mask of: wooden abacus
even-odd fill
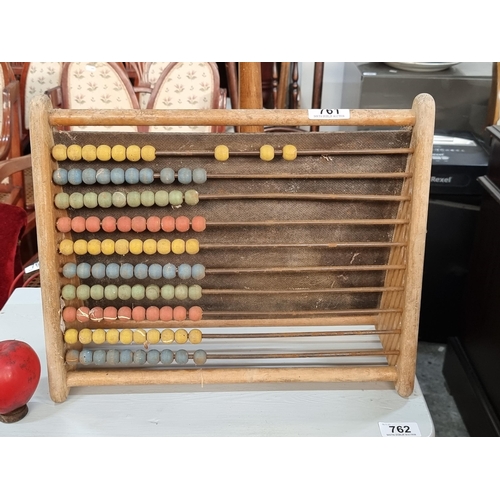
[[[309,119],[307,110],[107,111],[53,109],[45,96],[33,101],[31,113],[32,151],[43,311],[50,392],[53,401],[64,402],[72,386],[241,383],[254,382],[345,382],[392,381],[400,396],[409,397],[414,387],[418,325],[434,121],[434,100],[421,93],[409,110],[350,110],[350,118],[325,120]],[[156,125],[307,126],[374,126],[374,130],[344,132],[186,134],[111,132],[104,125]],[[70,125],[103,126],[103,132],[68,132]]]

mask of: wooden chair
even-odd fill
[[[139,103],[134,88],[123,63],[111,62],[65,62],[62,67],[61,85],[47,91],[54,106],[67,109],[139,109]],[[70,130],[101,131],[118,131],[131,132],[144,131],[143,127],[129,126],[80,126],[69,127]]]
[[[30,104],[34,97],[45,93],[49,90],[61,85],[62,62],[24,62],[20,76],[20,83],[21,101],[22,127],[21,148],[23,152],[29,152],[29,126]]]
[[[492,75],[492,83],[490,97],[488,105],[488,109],[487,122],[486,126],[500,125],[500,77],[499,79],[500,71],[500,62],[493,62]]]
[[[221,89],[218,68],[214,62],[173,62],[168,63],[156,80],[152,89],[146,108],[151,109],[224,109],[226,105],[226,89]],[[196,126],[149,126],[149,132],[223,132],[226,127]],[[156,76],[157,72],[151,73],[153,68],[159,71],[161,63],[150,64],[148,74]]]

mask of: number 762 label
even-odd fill
[[[383,437],[420,437],[421,435],[418,425],[414,422],[395,423],[391,423],[379,422],[380,431]]]

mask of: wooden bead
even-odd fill
[[[188,286],[184,284],[180,284],[175,286],[174,295],[175,298],[179,300],[184,300],[188,298]]]
[[[111,152],[112,159],[118,162],[123,162],[126,158],[126,148],[122,145],[116,145],[112,147]]]
[[[97,183],[102,185],[106,185],[110,183],[111,181],[111,173],[109,169],[104,168],[100,168],[96,171],[96,174],[95,178]]]
[[[139,173],[139,178],[141,183],[147,185],[152,184],[154,181],[154,173],[152,169],[148,167],[146,168],[142,168]]]
[[[93,192],[88,192],[84,194],[84,199],[83,199],[85,207],[90,208],[96,208],[98,205],[98,197],[97,193]]]
[[[116,219],[111,216],[107,216],[102,219],[101,224],[102,230],[108,233],[112,233],[116,231],[117,223]]]
[[[156,199],[160,200],[159,204],[161,205],[159,206],[166,206],[168,203],[168,199],[166,202],[162,201],[161,197],[160,192],[155,193],[151,191],[143,191],[140,196],[141,205],[145,207],[151,207],[156,204],[155,203]]]
[[[202,334],[201,330],[197,329],[191,329],[189,333],[189,339],[190,343],[195,344],[201,343],[202,339]]]
[[[64,210],[69,208],[70,206],[68,193],[57,193],[54,198],[54,202],[55,206],[59,209],[63,209]]]
[[[113,321],[117,319],[117,308],[113,306],[108,306],[104,308],[103,313],[103,319],[105,320],[109,320]]]
[[[98,159],[102,161],[109,161],[111,158],[111,147],[108,145],[101,145],[97,147],[96,154]]]
[[[132,222],[130,217],[126,216],[122,216],[118,218],[117,223],[117,227],[120,232],[127,232],[131,231],[132,227]]]
[[[75,144],[71,145],[67,148],[67,156],[69,160],[73,161],[77,161],[81,160],[82,156],[82,150],[81,146]]]
[[[174,342],[175,334],[173,330],[169,329],[163,329],[161,333],[161,342],[167,344],[173,343]]]
[[[168,263],[163,266],[162,270],[162,274],[165,279],[169,279],[170,280],[175,278],[176,276],[176,269],[175,265],[171,263]]]
[[[106,269],[105,273],[107,278],[112,279],[118,279],[120,275],[120,266],[118,263],[114,262],[110,262],[110,263],[106,265]],[[114,246],[114,241],[113,243],[113,248]]]
[[[124,208],[127,204],[127,196],[125,193],[121,192],[113,192],[112,195],[112,203],[114,207],[119,208]]]
[[[151,216],[147,218],[146,226],[148,230],[149,231],[154,233],[160,231],[161,227],[161,221],[160,217],[156,216]]]
[[[78,337],[79,342],[85,345],[91,343],[92,341],[92,332],[89,328],[85,328],[81,330],[80,331]]]
[[[144,344],[146,341],[146,331],[143,329],[135,329],[133,335],[133,339],[134,343],[139,344]]]
[[[172,363],[174,358],[173,352],[169,349],[165,349],[161,351],[160,356],[160,362],[165,365],[168,365]]]
[[[285,145],[283,148],[282,153],[283,159],[287,160],[288,161],[292,161],[296,159],[297,155],[297,149],[295,146],[291,145]]]
[[[79,357],[79,361],[81,364],[88,365],[92,363],[93,359],[93,355],[92,350],[88,349],[83,349],[80,353]]]
[[[141,158],[141,148],[136,145],[132,145],[127,147],[126,152],[126,156],[129,161],[135,162],[140,160]]]
[[[118,287],[113,284],[109,284],[111,285],[106,285],[104,288],[104,296],[107,300],[111,301],[115,301],[118,297]]]
[[[67,149],[65,145],[61,144],[58,144],[53,146],[52,151],[52,156],[54,160],[59,161],[63,161],[67,159]]]
[[[104,208],[110,208],[113,204],[113,202],[112,193],[108,192],[102,192],[98,194],[98,198],[97,199],[99,207]]]
[[[175,289],[173,285],[168,284],[162,286],[160,292],[162,298],[166,300],[171,300],[174,298],[175,294]]]
[[[146,317],[146,309],[141,306],[137,306],[132,309],[132,319],[135,321],[143,321]]]
[[[68,217],[62,217],[56,220],[56,227],[58,231],[63,233],[67,233],[71,231],[71,219]]]
[[[175,208],[178,208],[182,206],[183,201],[184,197],[182,192],[178,190],[172,190],[169,194],[169,201],[171,205]]]
[[[269,161],[273,160],[274,156],[274,147],[270,145],[262,145],[260,149],[260,158],[265,161]]]
[[[177,255],[183,254],[185,251],[185,244],[184,240],[179,239],[175,239],[172,241],[171,248],[172,252]]]
[[[85,255],[88,251],[88,243],[86,240],[80,239],[76,241],[75,240],[73,247],[73,252],[78,255]]]
[[[187,205],[194,206],[198,204],[199,202],[199,193],[195,190],[192,189],[185,192],[184,197],[185,202]]]
[[[146,218],[141,216],[136,216],[132,218],[131,222],[131,226],[132,230],[138,233],[144,232],[146,229],[147,225]]]
[[[182,321],[186,320],[187,314],[186,308],[182,306],[176,306],[173,310],[173,319],[176,321]]]
[[[154,147],[150,145],[146,145],[141,148],[141,156],[144,161],[151,161],[155,160],[156,156],[155,151],[156,151]]]
[[[85,161],[90,162],[95,161],[97,157],[97,148],[93,145],[84,145],[82,149],[82,157]]]
[[[229,150],[227,146],[223,145],[217,145],[214,151],[214,156],[216,160],[221,161],[227,161],[229,157]]]
[[[110,255],[114,254],[114,241],[110,239],[106,239],[102,241],[101,246],[101,250],[104,256],[105,255]]]
[[[85,220],[85,224],[86,230],[93,233],[98,232],[101,228],[101,223],[99,218],[95,216],[90,216]]]
[[[106,342],[110,344],[116,344],[119,342],[120,334],[118,330],[113,328],[106,331]]]
[[[160,319],[163,321],[171,321],[173,318],[173,310],[171,306],[162,306],[160,309]]]
[[[184,329],[179,329],[175,331],[175,342],[179,344],[183,344],[186,343],[188,338],[188,334],[186,330]]]
[[[146,359],[147,363],[151,365],[155,365],[159,363],[160,359],[160,353],[157,349],[152,349],[147,351],[146,355]]]
[[[97,262],[92,265],[91,269],[92,277],[98,280],[100,280],[104,279],[106,271],[106,265],[101,262]]]
[[[188,352],[183,349],[179,349],[175,354],[175,359],[176,363],[181,364],[187,364],[189,357]]]
[[[68,322],[74,322],[76,319],[76,308],[74,307],[65,307],[63,310],[62,315],[63,321]]]
[[[74,344],[78,342],[78,330],[73,328],[69,329],[64,332],[64,341],[68,344]]]
[[[175,223],[176,230],[180,232],[187,232],[190,228],[190,222],[188,217],[184,216],[181,216],[176,218]]]
[[[160,289],[158,285],[150,285],[146,286],[145,294],[147,299],[152,300],[157,300],[160,296]]]
[[[133,337],[133,333],[131,329],[124,329],[120,331],[120,342],[123,344],[128,344],[132,343]]]
[[[90,313],[90,309],[86,306],[82,306],[77,309],[76,317],[77,321],[83,323],[87,322],[90,318],[89,313]]]
[[[150,344],[156,344],[160,342],[160,334],[159,330],[155,329],[149,329],[147,332],[147,342]]]
[[[129,184],[133,185],[138,183],[139,181],[139,171],[137,168],[133,167],[134,168],[129,168],[125,170],[125,181]]]
[[[196,350],[193,354],[193,361],[194,361],[196,365],[201,365],[205,364],[207,359],[207,355],[205,351],[200,349]]]
[[[197,306],[193,306],[189,308],[189,319],[192,321],[198,321],[202,319],[202,316],[203,312],[201,307]]]
[[[85,301],[89,299],[90,297],[90,286],[86,284],[82,284],[77,287],[76,291],[76,295],[78,300]]]
[[[68,365],[76,365],[79,361],[79,351],[75,349],[71,349],[66,352],[66,355],[65,360]]]
[[[126,306],[121,306],[123,307],[120,307],[117,314],[118,314],[118,319],[123,320],[130,320],[132,316],[132,311],[130,307]]]
[[[73,254],[73,242],[70,240],[62,240],[59,244],[59,252],[63,255],[69,255]]]
[[[206,228],[206,220],[204,217],[200,216],[194,216],[192,220],[191,224],[193,231],[198,232],[203,232]]]
[[[120,185],[124,183],[125,181],[125,174],[123,169],[118,167],[116,167],[111,170],[110,175],[110,179],[112,183],[116,185]]]
[[[129,244],[129,252],[135,255],[139,255],[142,253],[143,249],[143,244],[142,240],[138,239],[132,239]]]
[[[199,253],[200,246],[199,245],[199,241],[196,239],[188,239],[185,244],[185,250],[187,254],[194,255],[198,253]]]
[[[141,194],[138,192],[128,192],[126,196],[127,204],[130,208],[131,207],[135,208],[140,206],[141,204]]]
[[[115,365],[119,364],[120,360],[120,351],[116,349],[109,349],[106,353],[106,363],[110,364],[111,365]]]
[[[132,298],[135,300],[141,300],[145,298],[145,289],[144,285],[136,284],[131,287]]]
[[[130,299],[132,295],[131,287],[132,286],[123,284],[118,287],[118,295],[119,299],[124,300],[128,300]]]
[[[87,250],[90,255],[99,255],[101,252],[101,242],[96,239],[92,239],[88,241],[88,250]]]
[[[120,351],[120,365],[129,365],[132,363],[133,359],[133,353],[130,349],[125,349]]]
[[[146,319],[149,321],[158,321],[160,318],[160,311],[159,307],[155,306],[151,306],[146,309]]]
[[[101,307],[93,307],[89,312],[89,320],[99,322],[103,320],[104,316],[104,309]]]
[[[70,194],[69,201],[71,208],[75,209],[79,209],[83,208],[84,204],[84,197],[82,193],[75,192],[75,193]]]
[[[68,177],[67,170],[59,168],[53,172],[52,179],[54,183],[55,184],[61,186],[66,185],[68,182]]]
[[[71,168],[68,172],[68,183],[72,185],[80,185],[82,182],[82,173],[80,169],[76,168]]]
[[[102,300],[104,296],[104,287],[101,285],[97,284],[90,286],[90,295],[92,299],[97,300]]]
[[[106,333],[104,329],[100,328],[99,328],[95,330],[94,331],[92,335],[92,341],[96,344],[101,344],[105,342],[106,340]]]
[[[106,350],[102,349],[98,349],[94,351],[93,352],[93,363],[97,365],[102,365],[106,363]]]
[[[202,288],[198,285],[190,285],[188,289],[188,295],[189,299],[194,300],[199,300],[202,296]]]
[[[149,238],[144,241],[143,246],[143,252],[147,255],[153,255],[156,253],[157,249],[157,244],[156,240]]]
[[[126,239],[120,239],[115,242],[115,252],[120,255],[126,255],[129,251],[129,243]]]
[[[175,227],[175,218],[171,216],[163,216],[161,220],[161,227],[164,232],[170,232],[174,231]]]

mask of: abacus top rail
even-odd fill
[[[175,125],[180,126],[199,125],[215,125],[238,126],[247,125],[270,126],[305,126],[309,125],[336,126],[346,125],[355,126],[414,126],[416,117],[414,110],[379,110],[375,109],[361,110],[350,110],[351,117],[347,119],[309,119],[307,110],[240,109],[234,110],[222,109],[200,110],[127,110],[93,109],[89,110],[55,109],[49,112],[49,124],[54,126],[94,125],[98,126],[115,125]]]

